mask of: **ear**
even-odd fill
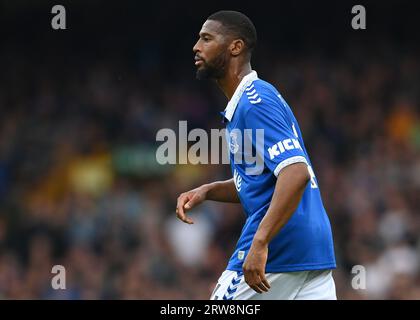
[[[237,56],[240,55],[245,48],[245,44],[243,40],[241,39],[235,39],[237,40],[233,40],[230,45],[230,51],[233,56]]]

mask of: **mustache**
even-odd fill
[[[195,62],[196,61],[200,60],[205,62],[205,58],[204,60],[200,55],[196,54],[194,58]]]

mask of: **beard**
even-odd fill
[[[222,51],[222,52],[211,61],[207,62],[203,61],[201,68],[198,68],[196,74],[196,78],[199,80],[203,80],[214,79],[216,80],[221,78],[225,76],[227,64],[227,58],[226,53]]]

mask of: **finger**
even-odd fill
[[[261,273],[263,274],[260,274],[261,281],[263,285],[267,288],[267,292],[268,290],[268,289],[272,288],[271,287],[265,275],[265,273]]]
[[[178,218],[185,223],[189,224],[193,224],[194,223],[193,220],[186,215],[185,215],[182,217],[178,215]]]
[[[255,291],[260,294],[264,293],[263,292],[257,285],[250,285],[251,288]]]
[[[177,203],[176,212],[178,218],[182,220],[186,219],[185,218],[185,214],[183,208],[183,203],[182,205],[183,200],[182,199],[178,199]]]
[[[195,206],[196,201],[195,197],[193,197],[187,201],[183,207],[185,211],[189,211],[191,209]]]
[[[181,213],[181,210],[180,212],[179,210],[177,215],[180,220],[188,224],[192,224],[194,223],[192,219],[188,217],[185,213]]]
[[[263,292],[268,292],[268,288],[261,282],[255,285]]]
[[[245,274],[244,275],[246,283],[255,291],[259,293],[262,293],[262,291],[258,286],[257,284],[261,282],[256,272],[254,271],[247,271],[243,273]]]
[[[182,221],[189,224],[193,224],[193,221],[188,217],[187,216],[184,211],[184,205],[188,198],[184,197],[182,197],[178,199],[176,211],[177,215],[178,218]]]

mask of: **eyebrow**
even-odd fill
[[[197,35],[199,35],[199,37],[209,36],[212,37],[213,35],[207,32],[201,32]]]

